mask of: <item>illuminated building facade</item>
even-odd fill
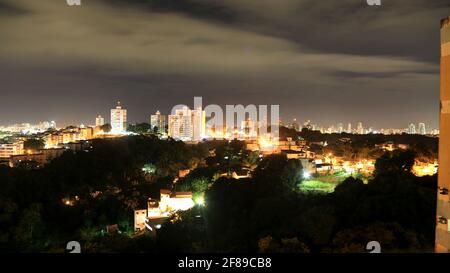
[[[19,155],[24,153],[24,142],[22,141],[18,141],[16,142],[10,143],[6,143],[0,144],[0,158],[9,158],[14,155]]]
[[[202,140],[205,135],[206,129],[206,116],[205,112],[201,108],[192,110],[187,107],[183,107],[175,110],[175,115],[169,115],[168,122],[168,135],[175,139],[186,141],[198,141]]]
[[[205,137],[206,131],[206,115],[205,110],[204,112],[200,106],[199,108],[192,110],[192,118],[193,130],[192,140],[196,141],[200,141],[201,140]]]
[[[151,126],[151,130],[154,132],[156,129],[157,131],[157,133],[162,134],[166,133],[166,117],[165,115],[161,115],[160,111],[158,111],[153,115],[151,115],[150,122]]]
[[[192,198],[192,192],[173,192],[169,190],[161,189],[160,192],[160,200],[149,199],[147,203],[147,209],[135,210],[134,215],[134,223],[135,231],[143,231],[147,226],[147,229],[151,229],[151,222],[154,222],[154,220],[163,219],[167,219],[173,213],[177,211],[184,211],[192,208],[195,204]]]
[[[192,111],[188,107],[184,107],[176,110],[174,115],[169,115],[168,124],[168,135],[174,139],[185,140],[192,140],[192,131],[193,127],[192,122]]]
[[[440,127],[439,150],[439,165],[437,203],[436,240],[435,248],[436,252],[450,252],[450,201],[449,197],[450,181],[450,17],[449,17],[441,21],[441,66],[440,77],[441,81],[440,98],[441,105],[440,114]]]
[[[47,164],[52,160],[62,155],[66,150],[67,149],[61,148],[55,148],[53,149],[42,149],[37,152],[38,153],[30,154],[24,154],[12,155],[9,160],[9,166],[12,167],[17,167],[20,163],[25,162],[33,161],[37,164],[37,168],[41,167]]]
[[[96,124],[97,128],[98,126],[102,126],[106,123],[104,123],[104,118],[100,115],[96,117]]]
[[[426,128],[425,123],[419,123],[418,129],[418,133],[422,135],[426,135]]]
[[[241,133],[243,134],[243,138],[246,139],[256,139],[258,135],[257,127],[255,123],[251,118],[248,118],[241,122]],[[289,125],[292,126],[294,125]]]
[[[411,134],[416,134],[416,129],[415,124],[413,124],[411,123],[408,128],[408,133]]]
[[[119,134],[124,133],[126,132],[127,116],[127,110],[122,108],[120,104],[120,102],[118,102],[118,104],[115,109],[111,109],[111,132],[115,134]]]
[[[46,135],[45,140],[45,148],[55,148],[59,147],[63,144],[71,143],[80,141],[85,140],[90,140],[94,138],[94,129],[90,127],[83,128],[75,128],[71,129],[63,130],[53,133]]]
[[[337,133],[343,133],[344,131],[344,127],[343,123],[338,123],[337,126]]]
[[[357,126],[357,133],[360,134],[364,134],[365,132],[362,122],[359,122]]]
[[[5,131],[14,133],[18,133],[29,134],[43,132],[48,130],[49,129],[56,129],[56,123],[53,121],[44,121],[38,123],[40,124],[36,124],[24,123],[5,126],[0,126],[0,131]]]

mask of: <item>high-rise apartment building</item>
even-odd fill
[[[111,132],[114,133],[118,134],[126,132],[127,126],[127,110],[122,108],[119,100],[118,104],[115,109],[111,109]]]
[[[206,116],[205,112],[200,108],[192,110],[187,107],[183,107],[179,109],[176,109],[174,115],[169,115],[168,120],[168,135],[175,139],[179,139],[185,141],[198,141],[202,140],[205,136],[206,128]]]
[[[416,133],[416,128],[415,124],[411,123],[408,127],[408,133],[411,134],[416,134],[417,132]]]
[[[104,118],[100,115],[99,114],[96,118],[96,127],[102,126],[106,123],[104,123]]]
[[[160,134],[162,134],[166,133],[166,124],[167,126],[166,116],[161,114],[160,111],[158,111],[153,115],[151,115],[150,122],[152,132],[156,132],[155,131]]]
[[[357,126],[357,133],[359,134],[363,134],[365,133],[364,128],[362,122],[359,122]]]
[[[296,118],[294,118],[292,124],[293,129],[297,131],[300,131],[300,124],[298,123]]]
[[[16,142],[9,143],[5,143],[1,144],[0,142],[0,158],[9,158],[10,156],[23,154],[24,152],[24,142],[22,141],[14,141]]]
[[[343,123],[338,123],[337,126],[337,132],[339,133],[343,133],[344,131],[344,127]]]
[[[241,126],[240,130],[243,136],[243,138],[248,139],[256,139],[258,134],[257,126],[255,122],[250,118],[247,118],[241,122]],[[296,130],[294,126],[291,124],[292,126],[288,127],[295,130]]]
[[[192,112],[188,107],[184,107],[180,109],[176,109],[174,115],[169,115],[168,120],[168,135],[174,139],[185,140],[192,140],[193,135]]]
[[[192,120],[193,130],[192,128],[193,134],[192,139],[195,141],[199,141],[203,139],[205,137],[206,133],[206,115],[205,110],[204,112],[200,106],[199,108],[192,110]]]
[[[312,121],[308,120],[304,123],[303,128],[309,129],[307,130],[312,130],[312,127],[311,122]]]
[[[418,133],[422,135],[426,135],[426,128],[425,123],[419,123],[418,128]]]
[[[435,246],[436,252],[450,252],[450,201],[449,197],[450,181],[450,17],[449,17],[441,21],[441,66],[440,77],[441,83],[440,88],[440,102],[441,106],[440,113],[440,125],[439,148],[439,168],[438,181],[437,206],[436,229],[436,242]]]

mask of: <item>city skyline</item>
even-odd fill
[[[6,124],[53,119],[59,124],[90,123],[93,116],[101,115],[107,118],[110,105],[120,99],[131,110],[127,119],[131,122],[144,122],[158,110],[167,113],[173,105],[181,103],[188,104],[194,96],[201,95],[207,104],[279,104],[282,120],[313,120],[320,124],[336,124],[342,122],[356,124],[360,122],[381,128],[402,128],[413,121],[422,122],[433,128],[438,128],[439,110],[439,56],[437,48],[439,33],[436,29],[436,19],[448,16],[450,5],[445,1],[427,1],[423,0],[387,2],[380,7],[372,7],[360,0],[341,1],[333,3],[304,0],[290,0],[281,5],[275,1],[266,1],[260,5],[238,1],[174,1],[169,4],[164,1],[89,1],[78,7],[68,7],[64,1],[41,1],[37,4],[27,1],[0,0],[0,35],[4,38],[0,48],[0,79],[3,98],[0,103],[1,124]],[[334,14],[328,18],[316,14]],[[34,25],[35,19],[44,23]],[[120,22],[114,21],[118,16],[122,18]],[[335,42],[328,44],[330,38]]]
[[[366,123],[360,119],[354,119],[359,121],[357,122],[338,121],[337,123],[311,123],[310,119],[301,120],[294,117],[293,119],[289,120],[281,118],[280,120],[280,124],[289,128],[293,128],[295,123],[298,123],[299,129],[306,128],[323,132],[331,131],[331,133],[361,133],[360,130],[364,129],[368,133],[385,133],[381,131],[393,130],[397,133],[402,132],[416,134],[438,134],[439,127],[436,128],[429,125],[431,123],[425,122],[422,119],[418,121],[412,121],[408,122],[402,126],[396,127],[382,127],[371,124],[367,127],[365,127]],[[110,113],[106,115],[99,114],[87,121],[80,121],[73,123],[60,123],[53,120],[42,120],[30,121],[30,120],[8,124],[6,123],[0,123],[0,128],[2,128],[28,124],[30,125],[43,127],[43,124],[50,123],[55,124],[58,123],[58,128],[63,128],[73,126],[98,126],[99,122],[103,124],[108,124],[112,125],[116,111],[122,109],[121,101],[117,101],[117,105],[113,108],[106,111],[96,111],[99,112]],[[170,111],[166,112],[161,112],[158,107],[157,110],[153,113],[148,114],[146,120],[132,121],[127,120],[127,109],[124,109],[125,118],[125,122],[121,121],[122,118],[116,123],[131,124],[147,123],[154,127],[152,120],[154,118],[158,115],[160,115],[166,119],[171,115]],[[125,131],[125,127],[115,130],[120,133]],[[194,108],[187,105],[190,110],[194,112]],[[212,117],[205,116],[206,122]],[[104,116],[110,116],[109,120],[104,118]],[[167,121],[165,120],[161,123],[166,125]],[[305,124],[310,123],[311,127],[310,128]],[[241,127],[238,123],[235,127]],[[358,126],[364,124],[362,128]],[[55,127],[54,125],[53,126],[49,126],[49,128]],[[116,125],[112,127],[117,127],[120,125]],[[414,125],[414,129],[410,128]]]

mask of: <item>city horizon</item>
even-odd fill
[[[334,123],[317,123],[313,120],[309,118],[305,118],[303,119],[294,117],[291,119],[285,119],[281,116],[280,120],[283,125],[287,125],[297,121],[301,128],[305,122],[310,122],[317,126],[317,128],[327,128],[338,125],[342,123],[346,129],[349,124],[356,125],[361,122],[369,128],[373,128],[377,130],[384,129],[407,129],[411,124],[418,125],[423,122],[427,127],[427,131],[439,130],[439,126],[435,127],[430,126],[431,122],[427,122],[423,120],[413,121],[408,122],[405,124],[397,126],[392,125],[390,126],[383,126],[366,123],[364,119],[353,119],[353,122],[347,121],[338,121]],[[96,117],[100,116],[109,120],[110,115],[109,111],[112,109],[97,111],[102,114],[96,114],[88,121],[84,121],[66,122],[59,120],[56,118],[37,120],[25,120],[8,123],[2,121],[0,127],[4,127],[22,124],[37,124],[41,122],[55,122],[58,126],[58,128],[63,128],[71,126],[78,126],[82,125],[89,126],[95,126],[95,121]],[[159,111],[163,115],[169,115],[171,110],[163,111],[158,108],[153,112],[148,114],[146,120],[129,120],[128,124],[150,123],[150,117]],[[119,100],[115,102],[120,102],[123,106],[122,100]],[[131,109],[125,105],[124,107],[129,110]],[[193,109],[189,104],[187,106]],[[131,110],[129,113],[133,113]],[[109,121],[104,123],[110,123]]]

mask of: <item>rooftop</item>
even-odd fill
[[[175,198],[192,198],[192,192],[175,192],[172,197]]]

